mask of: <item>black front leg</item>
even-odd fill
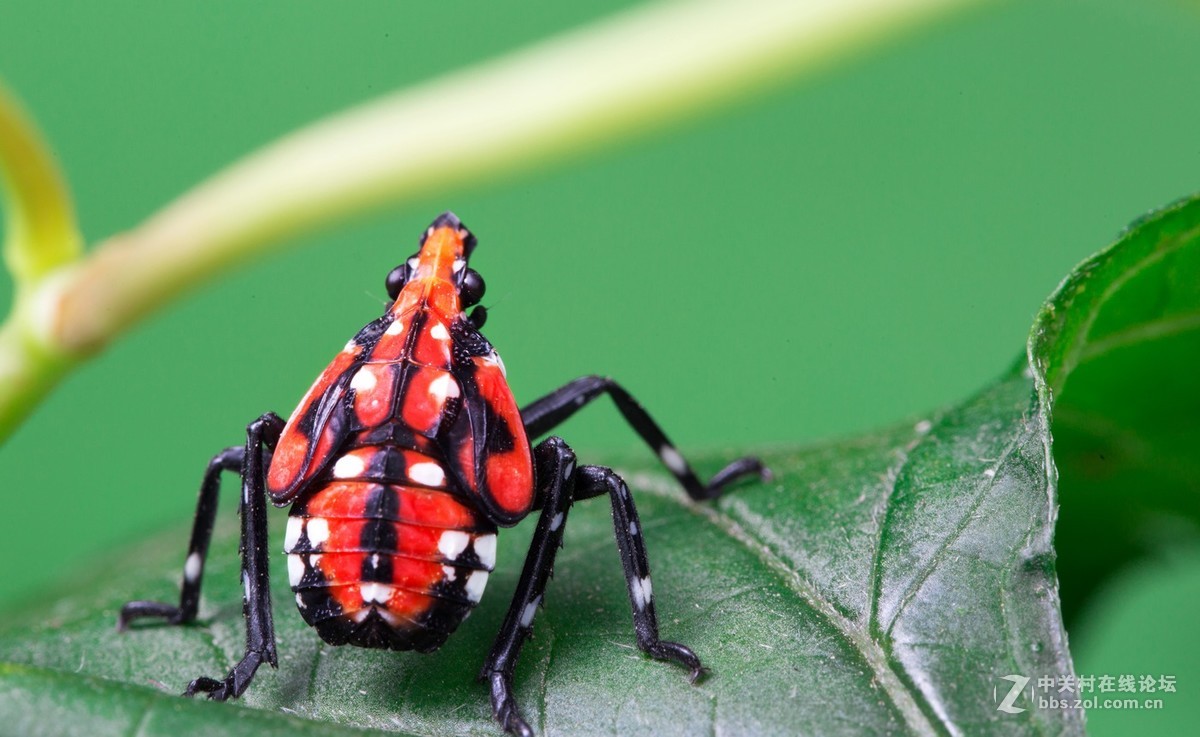
[[[540,436],[563,422],[584,406],[603,394],[611,396],[621,414],[677,479],[692,499],[703,500],[716,498],[732,483],[749,476],[758,476],[764,480],[771,479],[770,471],[756,457],[745,457],[735,460],[722,469],[706,484],[701,482],[689,464],[667,437],[661,428],[639,403],[618,383],[607,377],[588,376],[577,379],[522,408],[521,413],[527,434],[532,438]]]
[[[528,636],[538,607],[542,605],[545,587],[550,576],[558,549],[561,545],[567,515],[571,505],[574,485],[575,455],[561,438],[551,437],[534,448],[535,469],[541,512],[515,593],[497,639],[483,666],[479,677],[489,683],[494,716],[508,733],[522,737],[532,737],[533,731],[521,716],[512,694],[514,670],[519,653]]]
[[[222,680],[205,677],[196,678],[186,687],[185,696],[205,691],[211,699],[220,700],[240,696],[250,683],[258,667],[264,662],[277,666],[273,623],[269,588],[265,477],[266,463],[282,432],[284,420],[270,412],[248,425],[245,449],[229,449],[213,458],[203,484],[187,562],[179,607],[156,602],[132,602],[122,608],[119,624],[124,625],[137,618],[150,616],[161,617],[174,624],[194,620],[203,563],[211,536],[218,486],[217,478],[221,470],[230,470],[234,459],[241,459],[242,492],[240,502],[243,610],[247,632],[245,653],[238,663]]]
[[[534,733],[521,716],[513,694],[513,674],[520,651],[529,634],[538,609],[543,603],[546,584],[551,574],[557,552],[561,546],[568,513],[573,502],[607,494],[612,504],[615,535],[631,603],[637,646],[656,659],[675,662],[688,669],[693,683],[704,671],[700,661],[691,649],[678,643],[660,640],[647,554],[634,501],[624,481],[612,469],[596,466],[576,467],[574,452],[560,439],[553,436],[536,447],[534,452],[540,514],[517,588],[498,636],[479,676],[490,684],[494,715],[510,734],[527,737]]]

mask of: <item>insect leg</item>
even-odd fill
[[[284,420],[269,412],[248,425],[242,471],[242,493],[240,503],[243,612],[246,623],[246,648],[242,658],[222,681],[202,676],[194,679],[184,693],[189,696],[205,691],[210,699],[219,700],[240,696],[249,684],[259,666],[265,661],[276,667],[277,661],[269,586],[268,563],[268,542],[266,518],[265,462],[269,455],[263,447],[274,449],[284,426]]]
[[[494,715],[508,733],[523,737],[532,736],[533,732],[521,716],[512,694],[514,669],[520,650],[529,634],[537,608],[541,605],[546,584],[550,576],[557,551],[561,546],[566,517],[571,505],[575,466],[575,454],[560,438],[550,437],[534,449],[541,512],[513,599],[498,636],[482,668],[480,679],[489,682]]]
[[[147,601],[135,601],[125,604],[120,611],[118,618],[118,630],[125,630],[129,623],[137,619],[154,617],[163,619],[169,624],[182,624],[192,622],[196,616],[203,572],[218,504],[221,471],[240,471],[243,464],[244,447],[236,446],[223,450],[210,460],[202,481],[181,586],[179,606],[163,602]]]
[[[575,380],[522,408],[521,413],[528,436],[534,438],[546,433],[566,420],[591,401],[606,393],[612,398],[619,411],[677,479],[691,498],[700,500],[717,498],[731,483],[755,474],[765,480],[770,480],[770,471],[756,457],[745,457],[737,459],[719,471],[706,484],[701,482],[691,467],[644,408],[618,383],[607,377],[587,376]]]
[[[638,647],[656,659],[676,662],[690,670],[690,678],[694,682],[703,674],[703,667],[692,649],[678,643],[660,640],[647,555],[640,522],[632,496],[623,479],[610,468],[598,466],[580,466],[576,474],[575,499],[579,501],[606,494],[610,497],[615,536],[624,571],[631,602],[635,633]]]
[[[240,502],[243,609],[247,632],[245,653],[239,662],[222,681],[202,676],[188,684],[184,696],[206,691],[211,699],[221,700],[238,696],[246,689],[258,667],[264,662],[277,666],[268,577],[268,545],[266,521],[265,465],[284,427],[284,420],[269,412],[248,425],[246,445],[240,452],[229,450],[214,458],[202,486],[201,501],[193,536],[192,549],[206,550],[216,506],[217,477],[222,469],[230,468],[234,459],[240,457],[241,463],[242,493]],[[160,610],[150,602],[134,602],[122,609],[122,619],[127,621],[140,616],[166,616],[169,622],[173,613],[164,604]],[[189,567],[185,566],[185,587],[180,608],[181,619],[186,613],[188,605],[194,618],[194,600],[189,606],[187,583]],[[199,595],[198,576],[193,595]]]

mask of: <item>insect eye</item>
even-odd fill
[[[468,269],[464,276],[462,285],[460,289],[460,298],[464,307],[468,307],[477,303],[481,300],[485,291],[485,284],[483,278],[474,270]]]
[[[386,289],[391,299],[395,300],[408,279],[409,273],[409,268],[406,263],[398,266],[391,270],[386,279]]]

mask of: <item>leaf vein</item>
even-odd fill
[[[134,727],[130,733],[131,737],[142,737],[146,734],[145,729],[154,708],[153,703],[148,703],[142,713]]]
[[[1142,342],[1174,336],[1200,327],[1200,312],[1191,312],[1166,318],[1138,323],[1126,329],[1092,342],[1080,351],[1079,364],[1085,363],[1115,350]]]
[[[1074,338],[1062,355],[1062,365],[1057,373],[1056,390],[1060,388],[1065,379],[1084,358],[1085,348],[1092,329],[1104,304],[1131,280],[1151,266],[1161,261],[1200,236],[1200,225],[1162,240],[1154,249],[1112,279],[1104,288],[1100,297],[1086,313]],[[1061,291],[1055,294],[1048,306],[1052,307],[1064,298]],[[1031,364],[1036,366],[1034,352],[1030,350]],[[1082,293],[1082,288],[1076,287],[1074,294]],[[1043,320],[1040,316],[1034,331]],[[1102,254],[1107,255],[1111,253],[1111,248]],[[1124,237],[1117,242],[1124,243]],[[1048,334],[1043,340],[1050,339]],[[1031,340],[1030,349],[1034,346]],[[1085,279],[1084,284],[1091,280]],[[1045,375],[1040,381],[1045,381]]]
[[[869,631],[875,631],[875,623],[877,618],[880,593],[878,589],[882,574],[882,559],[883,539],[886,527],[886,522],[891,505],[891,501],[895,495],[900,475],[908,462],[911,452],[925,442],[932,431],[932,427],[918,437],[911,447],[897,451],[898,458],[896,463],[887,469],[886,478],[890,479],[890,487],[885,495],[878,502],[878,511],[873,510],[873,522],[877,524],[877,531],[872,552],[872,561],[867,589],[869,604],[866,625]]]
[[[990,478],[986,486],[975,496],[965,514],[963,514],[953,533],[945,538],[937,547],[935,552],[929,556],[919,575],[909,584],[887,626],[886,635],[890,640],[897,622],[938,566],[949,547],[960,539],[975,517],[976,513],[996,484],[998,473]],[[1019,446],[1020,431],[1011,438],[995,465],[996,469],[1003,466]]]
[[[770,547],[749,533],[731,518],[710,506],[685,501],[681,495],[668,493],[653,489],[642,488],[641,490],[672,501],[693,514],[707,520],[726,535],[752,552],[774,573],[813,611],[824,620],[858,652],[872,672],[875,679],[907,725],[910,735],[939,735],[938,731],[916,701],[917,695],[909,691],[887,663],[887,657],[879,643],[872,639],[867,632],[839,612],[833,604],[823,598],[810,581],[799,572],[791,570]]]

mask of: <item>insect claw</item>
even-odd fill
[[[175,625],[182,624],[185,620],[184,613],[179,607],[161,602],[145,601],[136,601],[125,604],[118,614],[117,627],[118,632],[126,631],[131,623],[139,619],[156,618],[163,620],[167,625]]]
[[[501,671],[489,671],[480,675],[491,682],[493,715],[499,721],[506,732],[517,737],[534,737],[534,732],[521,716],[511,693],[511,678]]]
[[[209,698],[213,698],[215,693],[224,686],[223,682],[207,677],[202,676],[195,679],[190,682],[182,696],[187,697],[193,697],[198,693],[203,693],[207,694]]]

